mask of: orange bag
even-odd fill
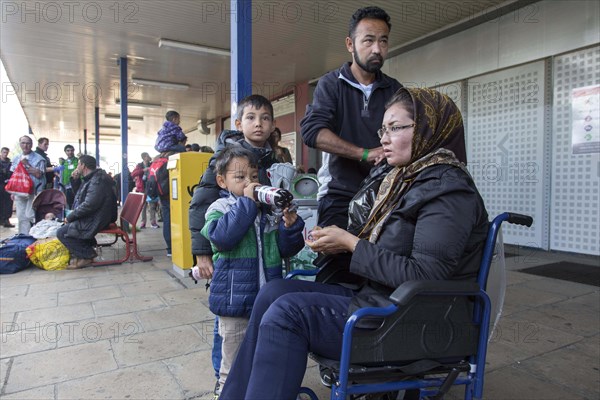
[[[17,166],[13,172],[12,175],[5,185],[5,190],[10,193],[20,195],[28,195],[33,194],[34,184],[22,161],[17,164]]]

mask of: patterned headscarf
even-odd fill
[[[376,242],[383,227],[389,216],[405,195],[414,179],[422,170],[433,165],[444,164],[453,165],[462,169],[466,172],[466,156],[463,121],[460,112],[454,103],[449,97],[431,89],[401,88],[395,96],[403,90],[409,93],[413,103],[415,128],[412,143],[411,159],[406,166],[397,166],[388,173],[381,184],[368,220],[359,236],[363,238],[368,238],[370,242]]]

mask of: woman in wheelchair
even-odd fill
[[[401,88],[387,104],[382,127],[378,132],[390,171],[384,176],[368,218],[357,236],[337,227],[327,227],[313,231],[308,243],[315,251],[328,254],[351,253],[350,271],[366,279],[360,287],[303,281],[279,280],[270,282],[261,289],[255,303],[246,335],[219,399],[296,399],[306,367],[308,351],[339,360],[343,329],[347,318],[357,308],[368,306],[387,306],[390,302],[388,296],[406,280],[476,280],[488,227],[488,218],[482,199],[465,167],[466,155],[462,116],[450,98],[434,90]]]

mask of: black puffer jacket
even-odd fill
[[[116,221],[118,213],[116,197],[114,193],[112,180],[103,169],[97,169],[92,172],[83,178],[83,182],[81,186],[77,191],[74,203],[74,209],[67,217],[68,222],[66,237],[85,239],[93,239],[98,232],[106,227],[111,223]]]
[[[259,182],[264,185],[271,185],[270,181],[267,175],[267,169],[277,162],[275,156],[270,147],[262,148],[256,148],[247,143],[244,139],[243,133],[239,131],[225,130],[220,135],[216,145],[215,154],[211,157],[208,168],[202,177],[200,183],[194,192],[193,196],[189,209],[189,225],[191,233],[192,247],[192,253],[195,255],[212,255],[212,249],[209,241],[200,233],[205,224],[205,215],[208,208],[214,201],[220,198],[220,189],[216,182],[216,175],[214,169],[215,160],[219,153],[229,146],[239,145],[251,151],[258,157],[259,177]]]
[[[352,257],[349,271],[368,279],[352,301],[351,311],[364,306],[386,306],[390,304],[388,297],[402,282],[409,280],[475,280],[478,272],[489,224],[483,201],[470,176],[460,169],[449,165],[435,165],[422,171],[392,213],[382,231],[376,244],[360,239]],[[456,223],[448,223],[449,218]]]

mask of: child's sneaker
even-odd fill
[[[156,223],[152,223],[151,227],[154,229],[157,229],[161,227]]]
[[[143,223],[140,225],[140,229],[145,229],[146,225],[147,224]]]

